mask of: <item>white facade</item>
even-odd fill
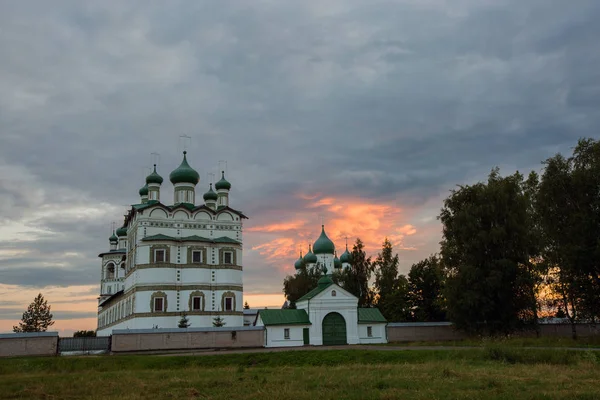
[[[145,187],[140,190],[141,202],[132,206],[125,219],[124,226],[117,231],[119,249],[114,241],[115,235],[110,239],[111,246],[110,251],[100,254],[102,261],[101,293],[99,299],[97,335],[110,335],[113,329],[133,329],[176,328],[184,313],[191,328],[213,327],[214,318],[220,317],[227,327],[243,326],[243,253],[242,220],[246,217],[240,212],[226,206],[218,207],[216,203],[217,194],[211,190],[204,195],[205,203],[195,206],[195,186],[198,181],[198,174],[190,168],[185,159],[181,166],[170,174],[174,188],[174,198],[178,204],[169,207],[157,200],[165,197],[160,192],[162,178],[155,172],[148,176]],[[224,178],[219,182],[221,195],[228,201],[230,184],[226,182]],[[119,271],[113,272],[112,265]]]

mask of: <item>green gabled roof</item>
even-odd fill
[[[144,241],[163,240],[178,240],[177,238],[162,234],[158,234],[156,235],[152,235],[144,238],[140,240]]]
[[[240,242],[234,239],[227,237],[219,237],[212,240],[216,243],[227,243],[236,244],[240,244]]]
[[[358,308],[358,323],[386,323],[387,321],[381,313],[378,308]]]
[[[196,235],[190,235],[192,236],[182,237],[179,239],[177,240],[186,241],[197,241],[210,242],[213,240],[208,238],[207,238]]]
[[[311,323],[305,310],[291,309],[266,309],[264,310],[259,310],[258,313],[265,326],[278,325],[310,325]]]
[[[318,286],[296,301],[298,302],[311,299],[326,289],[330,286],[334,284],[334,282],[329,278],[330,279],[325,279],[321,278],[319,281]]]

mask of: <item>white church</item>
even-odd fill
[[[176,328],[184,314],[193,328],[213,328],[214,318],[220,318],[228,329],[244,327],[243,306],[243,252],[242,221],[247,218],[243,213],[229,206],[231,184],[226,180],[224,171],[213,191],[212,183],[203,196],[204,203],[196,204],[195,189],[200,180],[199,173],[190,166],[184,150],[182,163],[169,175],[173,188],[174,205],[167,205],[160,201],[163,179],[156,170],[146,177],[146,183],[139,191],[140,201],[129,208],[123,224],[109,239],[110,249],[100,254],[102,270],[98,311],[98,336],[108,336],[116,329],[147,329]],[[375,308],[358,308],[358,299],[331,280],[334,270],[351,267],[351,255],[347,248],[338,260],[334,243],[328,238],[322,225],[322,233],[307,254],[296,261],[295,268],[318,268],[324,274],[315,288],[297,301],[295,309],[266,309],[258,311],[254,325],[264,327],[266,347],[315,345],[332,345],[387,342],[385,317]]]

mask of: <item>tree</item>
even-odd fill
[[[573,337],[577,337],[575,323],[579,319],[597,320],[600,316],[600,228],[600,141],[592,139],[580,139],[572,155],[569,159],[558,154],[544,162],[545,166],[536,199],[538,212],[543,234],[543,259],[553,274],[552,286],[559,294],[563,311],[571,322]]]
[[[291,309],[295,309],[297,300],[299,299],[317,286],[317,282],[322,275],[321,271],[317,268],[308,268],[304,266],[294,275],[288,275],[284,280],[284,284],[283,291]]]
[[[243,308],[246,309],[250,309],[250,307],[247,301],[244,303],[244,304]]]
[[[73,337],[96,337],[96,331],[92,330],[82,330],[74,332]]]
[[[213,318],[213,327],[222,327],[226,325],[225,321],[224,320],[221,316],[215,316],[217,317]]]
[[[446,316],[442,291],[444,283],[444,272],[439,258],[435,255],[431,255],[430,257],[417,263],[412,265],[408,275],[410,303],[411,302],[413,318],[417,321],[423,322],[436,321],[444,321]]]
[[[29,306],[26,312],[23,313],[21,321],[18,326],[13,326],[13,332],[45,332],[49,326],[53,325],[51,309],[44,298],[41,293],[40,293]]]
[[[486,183],[479,183],[472,186],[461,186],[446,199],[439,218],[443,225],[443,239],[441,243],[441,253],[447,274],[447,278],[444,293],[447,303],[448,317],[458,328],[468,332],[484,334],[509,333],[520,328],[533,325],[537,320],[537,305],[535,295],[535,271],[531,260],[539,254],[539,243],[535,235],[534,220],[528,187],[519,173],[502,178],[497,168],[492,170]]]
[[[189,322],[189,320],[186,313],[184,312],[181,317],[181,318],[178,323],[178,328],[187,328],[191,326],[191,325]]]
[[[339,284],[358,298],[358,307],[365,307],[373,304],[374,295],[373,291],[369,289],[369,280],[373,271],[373,267],[370,256],[367,259],[364,249],[364,245],[360,238],[357,238],[352,251],[352,259],[351,268],[343,271],[339,275]]]
[[[392,244],[386,237],[382,246],[382,250],[371,265],[375,274],[375,298],[377,306],[388,321],[406,321],[410,319],[410,313],[408,299],[408,282],[403,275],[398,276],[398,267],[399,261],[398,254],[394,255]]]

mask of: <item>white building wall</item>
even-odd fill
[[[309,328],[309,325],[279,325],[275,326],[267,326],[265,330],[265,347],[295,347],[304,345],[303,338],[303,328]],[[289,329],[290,334],[289,339],[285,339],[285,329]]]
[[[364,344],[387,343],[386,327],[386,323],[362,323],[358,325],[359,343]],[[372,329],[372,335],[370,338],[368,335],[368,329],[369,325]]]

